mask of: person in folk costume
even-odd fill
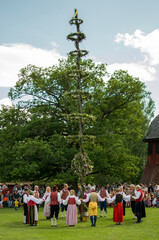
[[[68,225],[72,227],[75,225],[77,225],[77,206],[75,205],[79,205],[81,204],[81,200],[79,200],[79,198],[75,196],[75,192],[72,188],[70,191],[70,194],[65,200],[61,199],[63,200],[63,204],[66,205],[68,205],[66,219],[66,225]]]
[[[103,208],[105,212],[105,216],[106,218],[107,208],[107,203],[106,198],[105,201],[100,201],[100,209],[101,213],[100,217],[103,217]],[[105,197],[110,198],[109,194],[105,187],[106,186],[102,186],[101,191],[100,189],[99,194],[101,198],[105,198]]]
[[[46,219],[50,219],[50,206],[48,202],[46,202],[47,198],[50,196],[51,190],[49,186],[48,188],[47,186],[46,191],[42,199],[46,200],[45,201],[43,215],[44,217],[45,215]]]
[[[134,198],[136,202],[136,210],[137,222],[135,223],[141,223],[141,219],[143,215],[142,210],[143,199],[144,195],[141,189],[141,186],[139,185],[137,185],[135,193],[135,194],[136,195],[131,197]]]
[[[123,196],[123,216],[125,216],[125,208],[126,202],[125,201],[126,195],[124,191],[123,190],[123,186],[120,186],[119,190],[120,188],[120,192]]]
[[[135,199],[131,197],[130,202],[131,200],[131,209],[134,215],[133,219],[137,219],[136,214],[136,204]],[[130,194],[131,196],[135,196],[136,188],[134,184],[131,184],[130,187]]]
[[[25,191],[23,197],[23,203],[24,213],[23,220],[23,224],[28,224],[28,205],[27,198],[29,195],[29,190],[30,189],[26,188],[23,190]]]
[[[91,225],[92,227],[96,226],[97,216],[97,201],[105,201],[106,197],[105,198],[101,198],[99,194],[95,192],[95,187],[92,187],[91,189],[91,193],[87,194],[87,198],[85,199],[81,199],[82,201],[86,203],[87,202],[89,202],[89,212],[90,218],[92,225]]]
[[[111,198],[107,198],[108,203],[110,203],[115,202],[113,214],[113,222],[116,222],[116,225],[120,225],[121,223],[122,221],[123,223],[123,200],[127,200],[130,201],[130,195],[127,196],[126,194],[123,194],[122,195],[121,190],[119,187],[116,191],[116,194]]]
[[[28,207],[28,223],[32,226],[37,226],[38,222],[38,214],[37,205],[35,204],[39,204],[43,203],[44,200],[39,198],[40,199],[38,199],[33,196],[34,192],[32,191],[30,191],[30,195],[27,197]]]
[[[66,199],[69,195],[68,184],[64,184],[64,187],[60,193],[60,197],[64,200],[66,200]],[[61,216],[63,219],[63,213],[65,209],[65,217],[67,214],[67,205],[64,205],[62,202],[61,205]]]
[[[34,187],[34,197],[38,199],[40,198],[40,195],[38,189],[39,189],[37,185]],[[37,204],[37,207],[39,213],[39,204]]]
[[[87,195],[89,194],[89,188],[85,189],[84,195],[84,199],[87,199]],[[89,202],[88,202],[86,203],[85,203],[87,207],[89,206]]]
[[[58,216],[59,212],[59,205],[61,202],[60,192],[59,194],[57,191],[57,187],[58,186],[54,185],[51,193],[46,200],[46,202],[50,204],[50,213],[51,223],[51,227],[53,227],[53,220],[54,214],[55,212],[55,224],[54,226],[57,227]]]

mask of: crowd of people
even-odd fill
[[[7,184],[4,184],[0,185],[0,208],[6,207],[13,208],[15,207],[15,201],[19,202],[18,203],[18,207],[22,206],[23,204],[23,195],[25,191],[26,190],[24,190],[26,186],[24,185],[22,186],[18,184],[17,184],[13,187],[11,191],[9,191],[9,188]],[[39,195],[41,198],[44,194],[45,192],[45,188],[43,185],[39,190]],[[28,185],[27,186],[28,188],[32,189],[32,186]]]
[[[51,226],[57,227],[59,212],[61,208],[61,218],[66,217],[66,225],[73,226],[77,225],[77,214],[88,216],[89,215],[91,223],[91,226],[96,226],[97,218],[97,207],[100,207],[100,217],[103,217],[103,210],[105,218],[107,215],[107,206],[110,206],[114,208],[113,217],[113,221],[119,226],[123,221],[123,217],[125,214],[125,207],[131,207],[133,215],[133,219],[137,219],[137,223],[141,223],[143,217],[146,217],[145,211],[145,207],[159,207],[159,186],[155,184],[150,184],[149,186],[141,184],[136,186],[132,184],[123,183],[125,184],[115,184],[103,186],[98,186],[86,184],[85,187],[85,191],[84,195],[81,195],[81,188],[79,185],[77,193],[70,187],[66,183],[60,191],[55,184],[52,188],[48,187],[41,187],[35,186],[32,190],[32,187],[27,185],[22,187],[15,185],[12,192],[9,192],[7,185],[0,186],[0,207],[14,207],[17,212],[19,206],[23,206],[24,212],[23,223],[32,225],[33,226],[37,226],[38,222],[38,214],[40,205],[44,204],[43,216],[51,220]],[[87,206],[89,211],[87,213]]]

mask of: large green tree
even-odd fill
[[[77,181],[77,177],[71,169],[71,161],[73,157],[78,151],[78,144],[67,143],[66,137],[69,135],[76,135],[77,130],[77,123],[68,121],[63,116],[63,114],[70,114],[77,109],[76,99],[70,98],[64,93],[76,90],[76,80],[72,77],[68,77],[69,73],[76,69],[76,62],[70,57],[66,59],[59,60],[59,64],[48,68],[41,68],[30,65],[20,70],[19,79],[14,88],[11,89],[9,95],[12,100],[19,99],[19,101],[16,108],[5,108],[1,110],[0,127],[0,141],[1,153],[0,163],[1,179],[6,180],[13,180],[20,179],[33,180],[54,178],[72,182]],[[92,181],[99,183],[110,181],[138,181],[146,159],[146,145],[142,144],[142,139],[146,132],[150,121],[153,115],[154,104],[151,98],[150,93],[146,91],[145,84],[138,79],[131,76],[126,71],[117,71],[106,81],[103,80],[107,73],[106,64],[97,64],[90,59],[86,60],[81,60],[82,69],[90,73],[81,84],[82,89],[91,92],[91,100],[83,99],[82,113],[94,115],[96,119],[95,123],[87,122],[84,133],[86,135],[94,135],[96,138],[94,145],[87,143],[86,149],[90,158],[93,162],[94,166],[93,172],[87,178]]]
[[[1,181],[16,181],[29,180],[33,181],[43,179],[46,181],[56,178],[56,175],[62,176],[60,182],[68,179],[68,175],[73,177],[70,177],[70,181],[74,181],[77,177],[72,175],[73,171],[70,171],[69,166],[69,156],[73,156],[75,152],[74,148],[69,149],[66,141],[64,136],[60,133],[61,130],[56,121],[43,113],[31,110],[31,111],[23,109],[12,107],[9,108],[5,107],[1,110],[0,127],[0,146],[1,150],[0,161],[0,177]]]

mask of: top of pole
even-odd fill
[[[72,25],[73,24],[82,24],[83,22],[83,20],[78,18],[78,11],[79,10],[75,9],[75,13],[71,20],[68,22]]]

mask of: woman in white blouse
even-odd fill
[[[123,223],[123,200],[128,201],[130,201],[130,195],[126,195],[125,192],[123,195],[120,191],[120,189],[117,189],[116,194],[111,198],[107,198],[108,203],[110,203],[115,202],[113,214],[113,222],[116,222],[116,225],[120,225],[121,223],[122,221]]]
[[[66,219],[66,225],[72,226],[72,227],[77,224],[77,206],[75,205],[80,205],[81,203],[81,202],[78,197],[75,196],[75,192],[72,188],[72,190],[70,190],[70,195],[65,199],[67,200],[63,200],[63,204],[66,205],[68,204]]]

